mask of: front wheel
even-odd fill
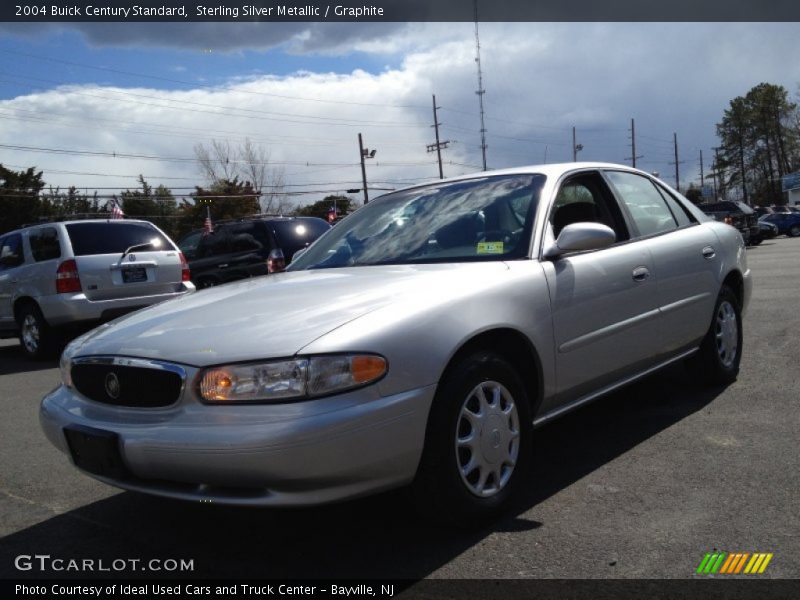
[[[489,352],[478,352],[464,359],[442,381],[431,409],[422,458],[412,489],[414,500],[420,510],[437,521],[464,525],[492,517],[504,509],[525,478],[530,463],[532,423],[529,400],[522,382],[514,368],[502,356]]]
[[[694,376],[711,385],[726,385],[736,380],[739,371],[743,340],[741,312],[738,298],[728,286],[723,286],[717,299],[711,324],[697,353],[688,360],[687,365]]]
[[[789,228],[788,235],[791,237],[796,237],[800,236],[800,225],[794,225]]]

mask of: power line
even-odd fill
[[[0,143],[0,148],[19,151],[55,154],[74,155],[97,157],[103,157],[171,162],[196,162],[197,157],[167,157],[152,155],[99,151],[79,150],[59,148],[48,148],[6,144]],[[269,161],[261,162],[234,160],[208,159],[213,162],[224,163],[262,165],[326,166],[331,167],[343,167],[358,166],[359,163],[314,163],[307,161]],[[393,167],[402,166],[422,166],[436,163],[429,161],[421,162],[407,161],[377,162],[373,166]]]

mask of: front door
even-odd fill
[[[619,206],[605,181],[598,172],[590,171],[577,174],[565,180],[559,188],[546,225],[555,239],[566,224],[586,221],[602,223],[612,228],[617,235],[617,243],[605,249],[570,254],[542,262],[548,283],[552,310],[558,393],[543,411],[549,411],[639,370],[650,363],[658,344],[659,322],[657,287],[652,257],[646,244],[631,240],[627,225]]]

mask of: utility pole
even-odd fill
[[[434,122],[433,126],[435,129],[435,136],[436,140],[434,144],[427,144],[427,152],[437,151],[439,174],[440,179],[443,179],[443,172],[441,152],[442,149],[447,147],[450,142],[449,140],[440,143],[439,130],[439,124],[437,116],[437,108],[435,95],[433,95],[433,114]]]
[[[636,162],[637,158],[642,158],[644,155],[638,155],[638,157],[636,153],[635,136],[635,122],[633,118],[631,118],[631,125],[630,129],[631,135],[631,155],[630,159],[632,162],[632,167],[636,169]]]
[[[360,132],[358,136],[360,155],[361,166],[363,186],[364,204],[369,202],[367,186],[366,172],[365,167],[365,159],[370,158],[374,158],[376,153],[375,149],[371,150],[371,151],[363,146],[362,135]]]
[[[704,170],[703,159],[703,155],[702,148],[699,152],[700,158],[700,172],[701,180],[700,178],[701,186],[701,191],[702,193],[702,188],[704,185]]]
[[[674,149],[674,156],[675,158],[674,162],[670,162],[669,164],[675,164],[676,191],[680,192],[679,185],[679,165],[683,163],[679,159],[677,138],[677,134],[673,133]]]
[[[719,147],[714,147],[715,159],[713,169],[713,173],[714,195],[715,201],[719,201],[718,195],[718,191],[721,187],[721,179],[718,186],[718,182],[719,172],[718,174],[719,166]]]
[[[577,153],[583,149],[583,145],[577,143],[576,138],[576,127],[573,126],[572,131],[572,138],[573,158],[573,162],[577,162]]]
[[[476,92],[479,98],[481,144],[483,171],[487,171],[487,167],[486,150],[487,150],[485,121],[483,97],[485,93],[483,86],[480,53],[479,28],[478,23],[478,0],[474,0],[475,41],[476,47],[476,56],[475,61],[477,66],[478,84],[478,89]]]

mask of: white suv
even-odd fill
[[[26,354],[34,359],[49,356],[57,349],[58,330],[69,328],[84,329],[146,306],[194,291],[187,262],[182,254],[168,236],[149,222],[132,220],[84,220],[35,225],[0,235],[0,338],[19,337]]]

